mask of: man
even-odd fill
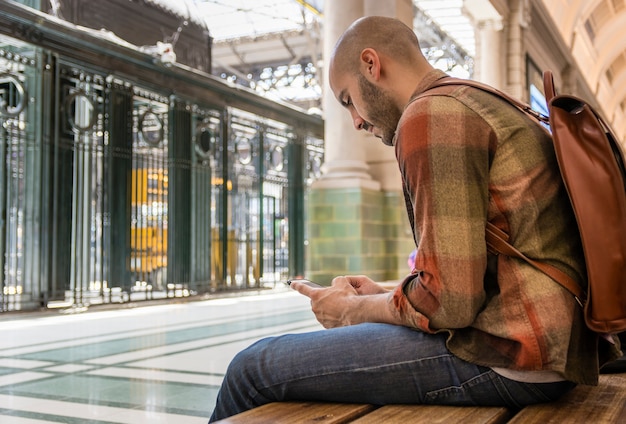
[[[485,241],[485,223],[492,222],[510,235],[510,241],[529,257],[553,264],[581,284],[586,284],[584,262],[573,214],[559,174],[549,134],[522,112],[491,94],[466,86],[428,87],[447,75],[433,68],[422,54],[413,31],[396,19],[368,16],[355,22],[338,41],[329,64],[329,83],[337,99],[350,113],[355,128],[366,130],[394,148],[403,180],[407,209],[418,251],[413,272],[394,290],[389,292],[365,276],[336,276],[330,288],[314,288],[296,281],[291,287],[310,298],[313,312],[326,331],[264,339],[237,355],[227,372],[212,419],[219,419],[268,402],[287,400],[333,401],[384,404],[504,405],[514,408],[558,398],[577,384],[597,384],[599,359],[597,336],[585,327],[582,312],[572,295],[544,274],[518,259],[488,254]]]

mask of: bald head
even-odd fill
[[[337,42],[331,56],[330,69],[335,72],[348,73],[354,73],[358,70],[359,55],[365,48],[371,48],[382,54],[409,65],[419,64],[420,59],[424,59],[421,52],[418,40],[412,29],[397,19],[378,16],[368,16],[355,21],[344,33]]]
[[[417,38],[412,29],[396,19],[377,16],[369,16],[355,21],[344,33],[336,44],[329,63],[329,86],[339,103],[349,111],[355,129],[368,131],[388,145],[392,145],[396,128],[405,107],[419,82],[433,69],[422,53]]]

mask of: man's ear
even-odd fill
[[[380,78],[381,74],[381,67],[380,58],[375,50],[371,48],[367,48],[362,51],[360,56],[361,64],[361,68],[363,73],[368,79],[370,78],[377,82]]]

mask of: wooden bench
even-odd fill
[[[346,423],[367,424],[405,423],[426,424],[443,423],[447,424],[464,423],[478,424],[483,423],[493,424],[508,423],[514,424],[583,423],[603,424],[626,423],[626,374],[600,375],[600,386],[578,386],[558,401],[550,403],[529,406],[516,413],[502,407],[463,407],[420,405],[392,405],[377,407],[372,405],[311,402],[287,402],[271,403],[220,421],[219,424],[342,424]]]

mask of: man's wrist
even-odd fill
[[[385,323],[394,324],[398,324],[397,320],[394,313],[390,308],[393,308],[393,302],[389,302],[389,298],[392,294],[391,291],[379,294],[358,296],[353,299],[355,302],[351,309],[353,315],[351,320],[351,325],[360,323],[369,322]]]

